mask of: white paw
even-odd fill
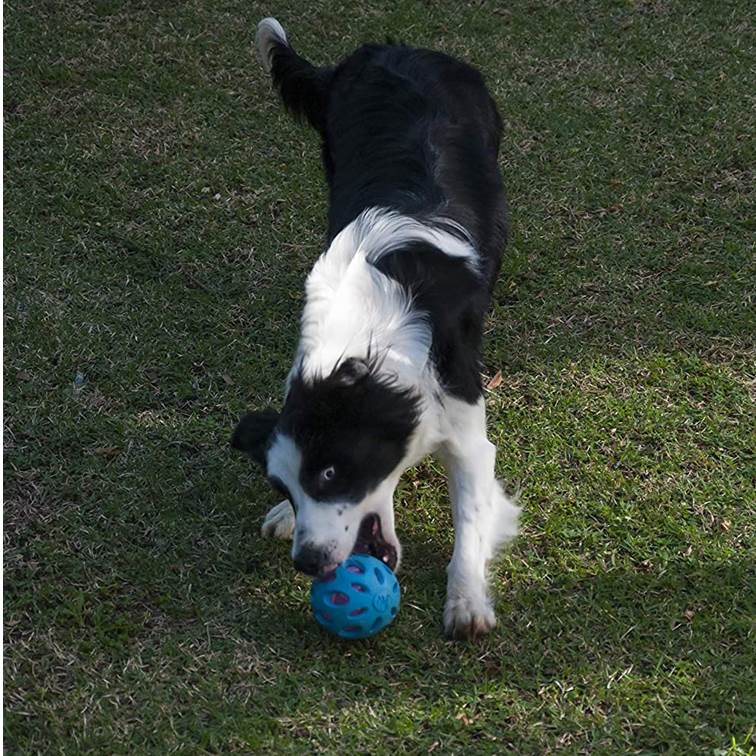
[[[447,636],[456,639],[475,639],[489,632],[496,625],[496,617],[490,600],[484,595],[478,596],[454,595],[450,594],[447,598],[444,610],[444,629]]]
[[[293,509],[289,501],[284,500],[272,508],[267,514],[262,525],[261,530],[263,536],[271,536],[283,539],[291,539],[292,537],[295,524],[295,517]]]

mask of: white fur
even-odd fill
[[[437,451],[448,472],[455,533],[454,551],[448,570],[447,598],[444,613],[444,624],[447,633],[455,637],[475,636],[487,632],[495,625],[495,617],[488,589],[487,568],[501,546],[516,536],[520,509],[505,494],[495,475],[495,447],[487,439],[483,398],[475,406],[446,396],[444,420],[446,425],[446,438]]]
[[[261,532],[263,536],[270,536],[285,539],[292,539],[295,522],[295,516],[291,504],[288,500],[284,500],[272,508],[267,514],[261,528]]]
[[[337,235],[328,249],[315,264],[306,282],[307,301],[303,312],[299,364],[306,376],[327,375],[345,357],[367,357],[370,352],[382,361],[384,370],[391,373],[403,384],[414,386],[422,379],[428,363],[432,339],[430,326],[424,313],[413,308],[411,297],[398,283],[378,270],[375,265],[383,256],[413,241],[429,242],[439,248],[439,253],[462,258],[473,270],[477,270],[477,252],[462,227],[448,219],[435,219],[429,224],[379,207],[365,211]],[[432,223],[440,223],[454,232],[437,227]]]
[[[269,73],[272,67],[272,59],[271,55],[273,45],[277,43],[288,45],[286,33],[280,23],[275,18],[269,17],[260,21],[257,27],[255,41],[258,54],[265,70]]]

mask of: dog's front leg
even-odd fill
[[[438,451],[448,473],[455,531],[453,556],[448,567],[448,583],[443,625],[447,634],[455,638],[474,638],[489,631],[496,621],[487,581],[487,565],[502,544],[516,535],[519,510],[507,497],[495,477],[495,446],[487,440],[485,424],[485,409],[482,400],[473,405],[457,400],[447,400],[446,405],[450,433]]]
[[[293,508],[289,500],[284,500],[270,509],[265,518],[261,528],[262,536],[275,537],[283,539],[292,539],[295,523],[295,516]]]

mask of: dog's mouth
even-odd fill
[[[398,554],[397,547],[384,538],[380,518],[377,514],[368,514],[361,522],[356,542],[352,553],[370,555],[388,565],[391,570],[395,570],[398,562]]]

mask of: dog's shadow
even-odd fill
[[[270,670],[266,677],[239,681],[267,701],[272,727],[294,722],[341,727],[369,709],[379,730],[403,723],[418,733],[434,734],[428,743],[458,734],[468,744],[490,736],[511,744],[532,738],[532,722],[517,717],[523,707],[537,708],[545,727],[552,716],[559,720],[571,706],[607,720],[629,714],[627,696],[651,696],[663,707],[666,699],[690,699],[689,724],[700,728],[726,721],[739,733],[749,727],[742,693],[751,688],[752,652],[747,643],[753,604],[753,565],[746,560],[703,566],[692,560],[656,567],[619,570],[577,578],[564,573],[549,579],[508,581],[506,557],[498,569],[498,625],[488,637],[477,642],[448,641],[442,634],[445,550],[429,542],[408,547],[408,564],[403,576],[403,606],[395,623],[376,637],[361,641],[343,641],[326,634],[311,618],[305,601],[265,606],[263,624],[229,626],[228,633],[244,637],[257,666]],[[649,742],[667,742],[669,723],[660,730],[648,729]],[[459,734],[459,711],[470,712],[469,726]]]
[[[511,556],[519,562],[519,578],[509,580],[510,558],[505,556],[495,570],[498,624],[490,636],[477,642],[455,642],[443,638],[441,623],[448,549],[434,542],[409,544],[402,579],[404,604],[396,622],[379,636],[363,641],[342,641],[328,635],[311,620],[305,601],[294,600],[286,607],[275,601],[260,607],[253,624],[228,629],[254,641],[269,628],[276,640],[267,640],[277,659],[286,658],[289,680],[270,683],[286,687],[296,678],[298,705],[308,709],[327,687],[340,681],[367,685],[375,697],[388,699],[399,686],[416,684],[416,662],[435,670],[426,692],[434,698],[451,689],[463,696],[486,684],[503,684],[531,697],[556,682],[572,685],[601,671],[609,687],[623,676],[672,676],[683,667],[697,682],[702,697],[709,696],[709,705],[725,706],[736,691],[737,679],[746,685],[750,654],[746,642],[754,598],[754,564],[745,559],[713,564],[697,563],[694,555],[669,564],[647,564],[580,576],[558,573],[531,580],[522,567],[528,556],[520,552]],[[322,672],[313,676],[313,664]]]

